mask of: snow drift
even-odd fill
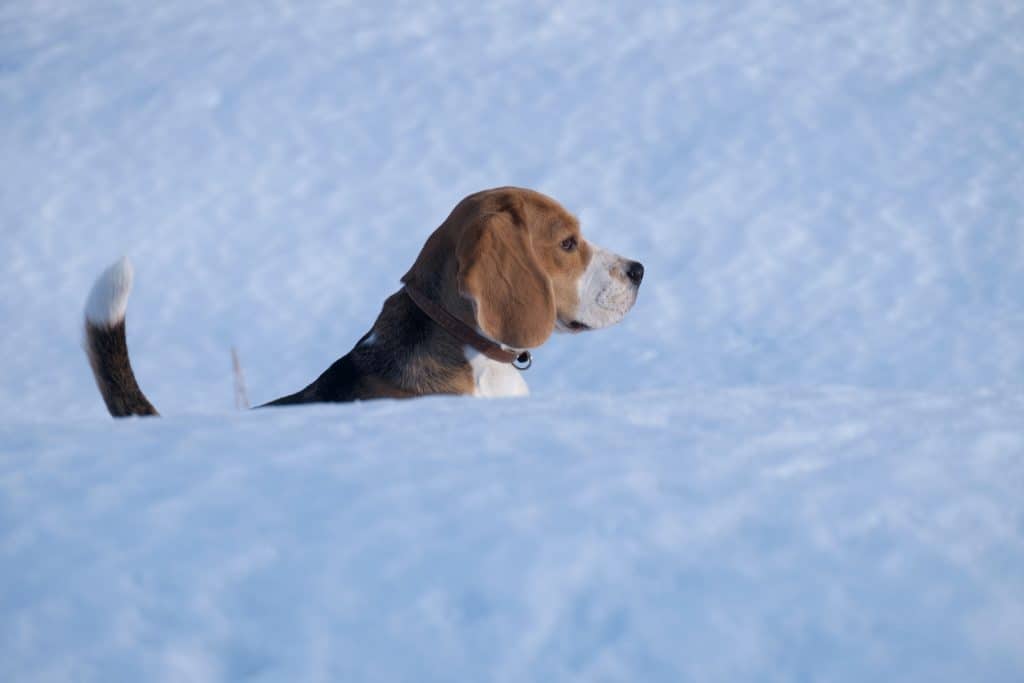
[[[1019,681],[1024,677],[1024,386],[1024,41],[1024,15],[1016,2],[588,2],[406,3],[275,2],[57,0],[0,4],[0,263],[0,680],[248,680]],[[302,387],[362,335],[430,232],[464,194],[505,183],[537,188],[574,210],[594,241],[642,260],[649,271],[636,308],[618,328],[550,342],[535,355],[530,400],[478,402],[448,399],[232,414],[231,346],[239,348],[254,403]],[[138,379],[169,420],[114,423],[107,417],[80,350],[81,305],[97,272],[125,252],[137,266],[127,337]]]

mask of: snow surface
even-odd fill
[[[836,389],[802,391],[739,389],[562,398],[558,412],[535,400],[432,399],[128,422],[60,421],[32,431],[18,425],[0,427],[9,455],[1,460],[0,680],[647,681],[1019,681],[1024,667],[1024,542],[1023,397],[878,393]]]
[[[1024,8],[1016,1],[497,2],[426,2],[27,0],[0,3],[0,499],[0,680],[950,680],[1024,680]],[[231,346],[238,347],[254,403],[301,388],[362,336],[431,231],[464,194],[509,183],[548,192],[580,216],[586,236],[647,266],[638,305],[617,328],[548,342],[528,374],[533,398],[502,402],[443,399],[232,414]],[[140,384],[168,420],[111,422],[80,350],[82,311],[94,278],[125,253],[136,265],[135,289],[127,312],[129,344]]]

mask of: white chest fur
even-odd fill
[[[474,396],[489,398],[526,396],[530,393],[527,384],[522,376],[522,373],[510,364],[498,362],[487,357],[467,345],[464,352],[473,370],[475,389]]]

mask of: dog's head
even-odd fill
[[[530,190],[506,187],[481,192],[465,198],[427,241],[415,263],[402,281],[430,294],[448,310],[495,341],[515,349],[537,348],[555,331],[576,332],[605,327],[620,321],[634,304],[644,272],[643,266],[587,242],[582,236],[577,219],[551,198]]]

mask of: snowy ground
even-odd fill
[[[564,399],[558,414],[535,402],[435,399],[128,423],[115,430],[100,421],[58,422],[28,433],[23,426],[0,427],[0,438],[15,450],[0,462],[4,523],[0,680],[78,680],[739,681],[1019,681],[1024,670],[1022,580],[1024,397],[1008,400],[989,395],[878,394],[851,390],[773,391],[755,390],[656,393]]]
[[[0,4],[0,352],[0,680],[404,679],[409,680],[1024,680],[1024,158],[1024,9],[1015,1],[665,2],[472,3],[177,0],[14,0]],[[463,194],[504,183],[537,187],[579,214],[588,237],[646,263],[648,275],[636,308],[617,329],[549,342],[528,374],[534,398],[511,402],[425,401],[233,414],[229,348],[238,346],[255,402],[304,385],[363,334],[430,232]],[[125,252],[137,265],[128,336],[139,381],[167,421],[112,423],[105,414],[79,346],[81,311],[92,277]]]

